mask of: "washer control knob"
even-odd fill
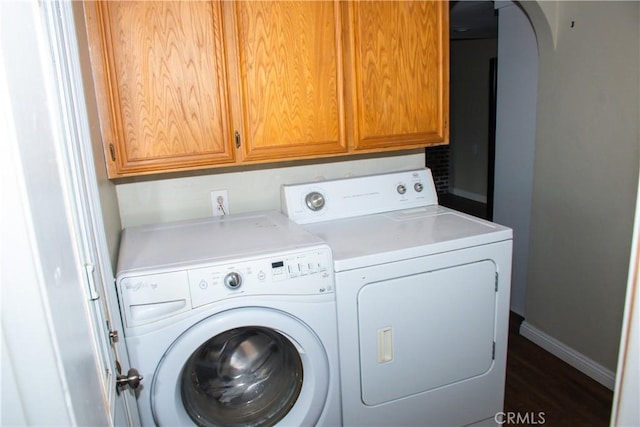
[[[324,196],[320,193],[315,191],[308,194],[305,199],[306,204],[309,209],[313,211],[318,211],[323,208],[325,204],[325,200]]]
[[[417,181],[414,185],[414,188],[416,192],[421,192],[423,189],[424,188],[422,183],[418,182]]]
[[[407,190],[405,185],[403,184],[399,184],[396,189],[398,193],[402,195],[406,193]]]
[[[232,290],[234,290],[240,287],[242,283],[242,278],[240,274],[236,272],[229,272],[224,278],[224,283],[226,287]]]

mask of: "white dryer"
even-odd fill
[[[128,228],[123,233],[118,265],[117,284],[130,361],[143,377],[138,393],[138,403],[143,425],[180,426],[192,425],[247,426],[280,425],[286,426],[317,425],[335,426],[341,424],[335,298],[331,250],[321,241],[276,211]]]
[[[292,219],[328,243],[333,251],[336,278],[343,420],[345,426],[460,426],[487,422],[495,424],[494,418],[503,408],[511,271],[512,229],[439,206],[430,170],[422,169],[395,173],[282,186],[283,211]]]

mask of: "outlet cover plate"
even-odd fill
[[[229,204],[228,193],[226,189],[222,190],[216,190],[211,192],[211,199],[213,216],[219,216],[228,215],[230,212]],[[219,197],[222,198],[221,207],[218,199]]]

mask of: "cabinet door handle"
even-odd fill
[[[110,154],[112,161],[114,161],[116,160],[115,153],[115,149],[113,144],[109,144],[109,148]]]
[[[239,149],[241,145],[241,140],[240,135],[238,131],[236,131],[235,134],[235,144],[237,149]]]

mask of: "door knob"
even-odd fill
[[[116,384],[118,388],[123,388],[129,386],[132,390],[136,390],[139,386],[143,378],[135,368],[130,368],[126,375],[118,375],[116,378]]]

